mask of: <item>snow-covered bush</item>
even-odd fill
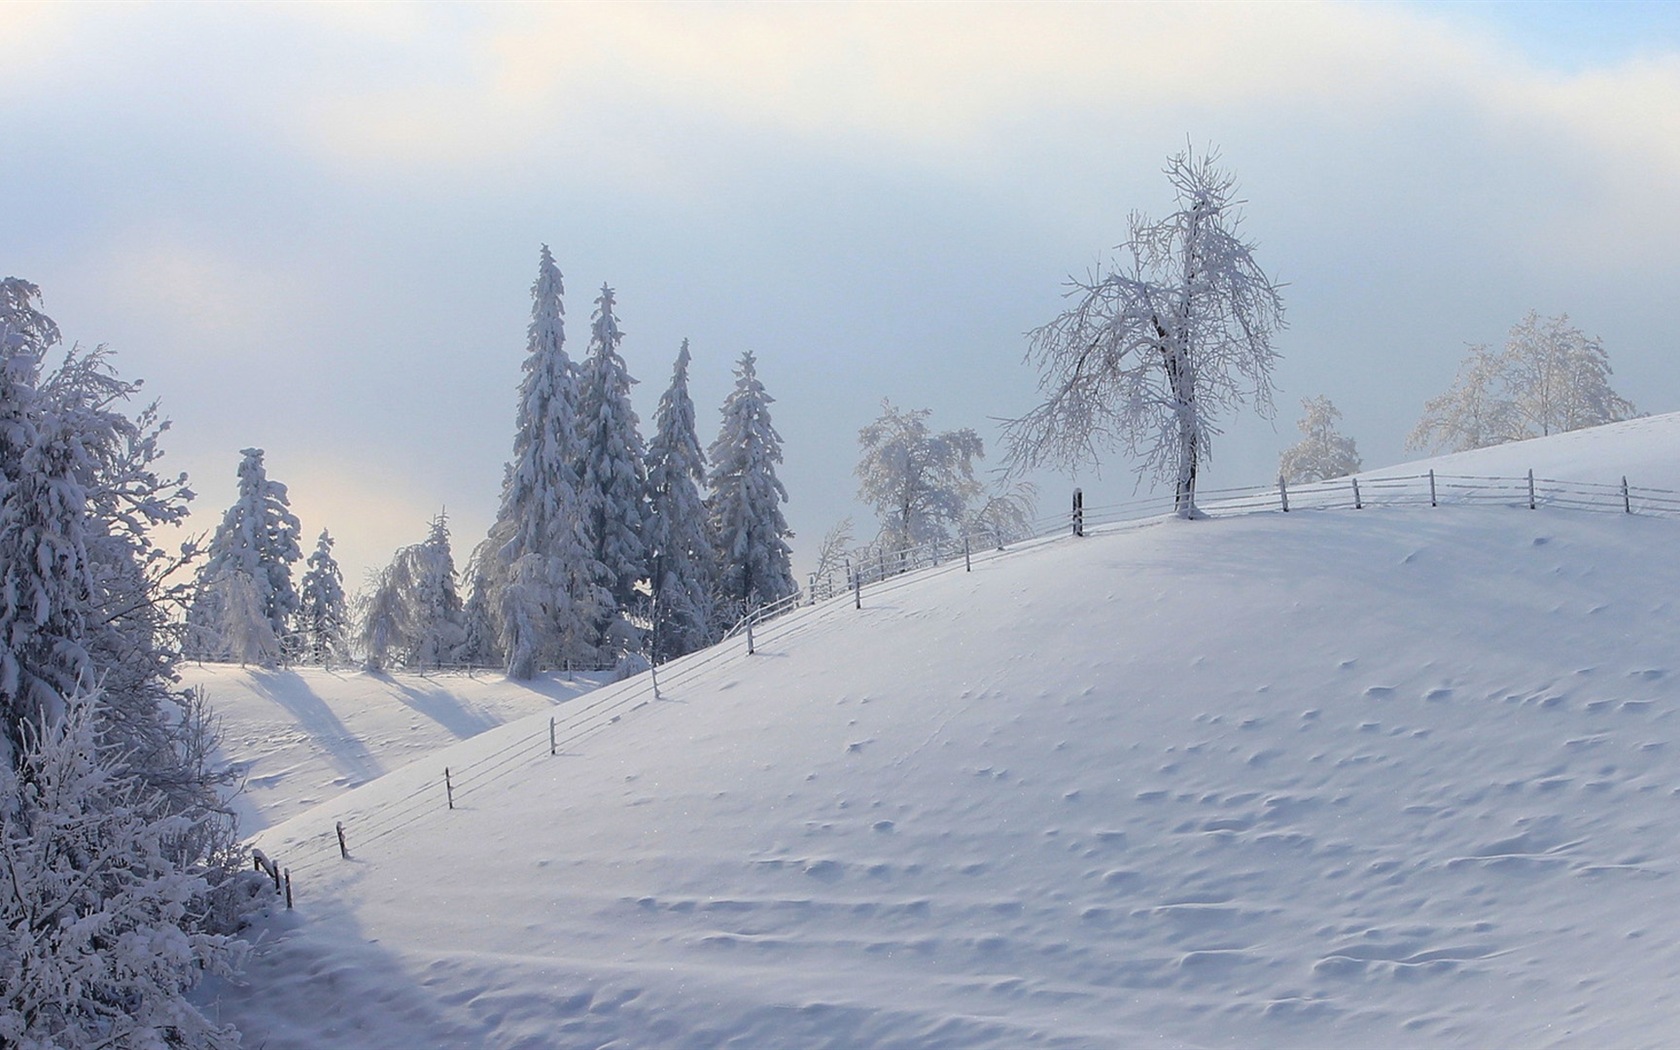
[[[237,1032],[207,1020],[184,996],[203,973],[232,974],[243,946],[228,935],[209,932],[204,921],[212,886],[181,845],[201,836],[204,817],[168,812],[159,796],[125,773],[96,733],[98,694],[71,696],[59,717],[30,724],[17,767],[0,764],[0,1044],[22,1048],[167,1047],[236,1047]]]

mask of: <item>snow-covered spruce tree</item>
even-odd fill
[[[1343,477],[1357,472],[1362,464],[1354,440],[1337,431],[1336,422],[1342,415],[1326,396],[1302,399],[1303,414],[1297,425],[1303,436],[1301,441],[1283,452],[1280,461],[1280,477],[1293,484]]]
[[[248,578],[269,632],[278,640],[288,639],[291,619],[298,607],[298,597],[292,581],[292,566],[302,557],[299,541],[301,526],[289,509],[286,486],[267,477],[261,449],[246,448],[238,469],[239,493],[235,503],[229,507],[210,541],[205,562],[198,572],[199,593],[188,615],[188,655],[199,659],[228,659],[233,655],[226,639],[233,634],[248,638],[261,633],[257,625],[235,622],[232,618],[247,614],[250,608],[227,607],[220,598],[232,586],[236,592],[244,583],[222,581],[225,576],[238,573]]]
[[[647,479],[649,503],[644,536],[652,569],[653,591],[653,659],[660,662],[698,649],[711,642],[712,605],[715,583],[702,487],[705,483],[705,462],[697,434],[695,412],[688,389],[689,343],[685,338],[680,347],[669,388],[663,394],[656,412],[656,433],[648,449]]]
[[[1096,457],[1099,444],[1118,443],[1139,460],[1138,471],[1173,483],[1178,516],[1196,517],[1194,496],[1199,467],[1207,460],[1220,413],[1251,400],[1262,416],[1271,414],[1272,337],[1283,325],[1280,291],[1253,259],[1254,244],[1240,236],[1241,214],[1233,177],[1217,166],[1216,152],[1196,157],[1189,149],[1170,159],[1165,172],[1177,195],[1178,210],[1159,223],[1134,214],[1123,260],[1082,280],[1069,279],[1073,307],[1033,333],[1027,359],[1039,368],[1043,401],[1026,415],[1007,424],[1008,464],[1017,471],[1043,465],[1069,466]]]
[[[720,432],[707,451],[710,464],[708,508],[716,551],[719,596],[723,613],[734,616],[797,592],[791,571],[789,539],[792,535],[780,508],[788,496],[774,469],[782,461],[781,438],[772,425],[768,407],[773,402],[756,375],[754,354],[747,350],[736,367],[736,385],[723,406]]]
[[[196,911],[212,891],[203,871],[181,863],[181,842],[207,838],[209,814],[172,812],[162,797],[129,772],[99,733],[98,695],[74,693],[58,717],[29,724],[17,765],[0,765],[0,1045],[37,1048],[154,1047],[234,1047],[238,1032],[207,1020],[185,997],[203,972],[231,975],[242,947],[228,935],[206,931]]]
[[[349,618],[341,571],[332,553],[334,542],[327,530],[323,528],[314,551],[306,561],[307,569],[299,584],[299,606],[295,621],[301,659],[308,664],[326,666],[345,655],[349,625]]]
[[[972,474],[974,461],[984,457],[983,442],[971,428],[935,433],[927,427],[928,409],[900,410],[883,398],[881,416],[859,431],[858,441],[862,454],[854,472],[859,481],[859,498],[874,508],[881,527],[877,542],[890,552],[925,543],[947,541],[983,490]]]
[[[1452,387],[1426,403],[1422,418],[1407,440],[1408,447],[1424,450],[1461,451],[1618,421],[1635,415],[1634,405],[1609,388],[1611,369],[1601,342],[1570,324],[1567,315],[1542,319],[1533,311],[1510,329],[1504,349],[1496,353],[1484,345],[1471,345]]]
[[[487,611],[495,626],[497,644],[510,677],[530,678],[543,663],[554,667],[564,659],[592,663],[600,659],[599,622],[610,617],[613,606],[607,569],[596,559],[589,529],[591,510],[581,492],[576,466],[582,457],[577,420],[578,380],[564,350],[563,281],[548,248],[544,245],[536,282],[517,412],[513,459],[507,469],[497,520],[471,560],[468,574],[475,582],[474,605]]]
[[[375,576],[371,590],[364,602],[360,642],[366,667],[374,672],[400,666],[420,670],[434,669],[456,663],[466,638],[463,603],[459,595],[446,515],[441,512],[431,523],[427,540],[398,550],[391,563]]]
[[[583,452],[579,472],[596,558],[609,572],[609,588],[617,610],[624,614],[641,599],[636,586],[649,577],[646,546],[642,536],[647,510],[646,452],[638,430],[639,420],[630,403],[630,389],[635,383],[617,349],[623,337],[614,314],[614,291],[604,284],[597,300],[588,354],[580,366],[579,397],[579,434]],[[616,631],[619,648],[641,648],[621,616]],[[604,633],[613,627],[612,618],[605,615],[599,623]]]

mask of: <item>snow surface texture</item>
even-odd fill
[[[242,832],[252,833],[345,793],[413,760],[513,720],[554,708],[555,703],[596,687],[603,675],[580,675],[572,682],[557,676],[529,682],[511,682],[499,674],[387,675],[307,667],[284,670],[242,669],[228,664],[183,664],[183,685],[203,688],[222,724],[221,757],[244,772],[244,788],[234,800]]]
[[[1053,540],[1009,556],[866,590],[861,612],[842,599],[762,627],[752,658],[739,639],[666,668],[663,695],[547,757],[547,713],[490,731],[263,832],[258,844],[296,871],[297,910],[271,918],[243,986],[212,983],[201,995],[255,1045],[298,1047],[1265,1045],[1658,1045],[1672,1043],[1680,1010],[1680,924],[1666,890],[1679,868],[1680,742],[1675,741],[1680,521],[1638,516],[1447,506],[1238,516]],[[1546,439],[1602,474],[1650,468],[1639,483],[1680,487],[1673,420],[1622,423],[1620,433]],[[524,739],[537,751],[444,807],[440,767],[473,768]],[[400,834],[373,835],[383,813],[412,812]],[[1523,468],[1562,473],[1536,441]],[[332,826],[345,822],[352,859],[338,860]]]

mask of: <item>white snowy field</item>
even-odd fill
[[[595,686],[599,675],[568,682],[557,677],[529,683],[510,682],[500,675],[374,675],[357,671],[302,668],[281,671],[249,670],[225,664],[184,664],[182,684],[204,689],[223,725],[221,756],[244,773],[244,787],[233,801],[244,832],[251,833],[302,812],[411,761],[514,719],[552,709],[556,703]]]
[[[269,918],[243,984],[206,986],[199,999],[264,1047],[1400,1045],[1665,1046],[1680,1038],[1680,912],[1671,906],[1680,864],[1680,563],[1680,520],[1548,510],[1449,506],[1249,515],[1056,540],[962,571],[960,565],[805,612],[765,628],[750,658],[739,641],[662,673],[665,699],[647,702],[646,680],[581,697],[457,744],[261,832],[258,843],[294,871],[298,910]],[[1680,423],[1662,417],[1498,451],[1547,471],[1547,444],[1580,450],[1580,467],[1618,478],[1636,456],[1650,468],[1636,483],[1680,488]],[[599,728],[547,755],[548,719]],[[444,807],[443,766],[457,772],[457,809]],[[343,820],[352,858],[339,860],[332,827]],[[614,696],[618,721],[595,717]]]

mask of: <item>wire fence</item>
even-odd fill
[[[640,709],[665,701],[665,691],[687,684],[722,663],[752,654],[759,643],[788,641],[849,601],[862,609],[865,595],[875,600],[912,583],[949,572],[970,571],[1002,557],[1070,535],[1108,534],[1159,522],[1175,512],[1175,497],[1167,495],[1086,507],[1077,489],[1070,512],[1033,521],[1033,534],[1006,542],[993,531],[893,550],[866,548],[851,552],[841,570],[812,577],[810,588],[746,613],[714,646],[660,665],[628,679],[600,687],[556,708],[544,731],[517,736],[466,763],[428,770],[412,765],[383,778],[408,785],[398,796],[364,807],[347,795],[332,826],[290,845],[287,872],[306,873],[366,851],[425,820],[436,819],[484,794],[489,788],[547,759],[571,754],[578,745]],[[1680,492],[1620,483],[1601,484],[1526,476],[1450,475],[1432,471],[1413,475],[1368,475],[1289,485],[1203,490],[1196,495],[1199,515],[1215,516],[1441,505],[1495,506],[1680,517]]]

